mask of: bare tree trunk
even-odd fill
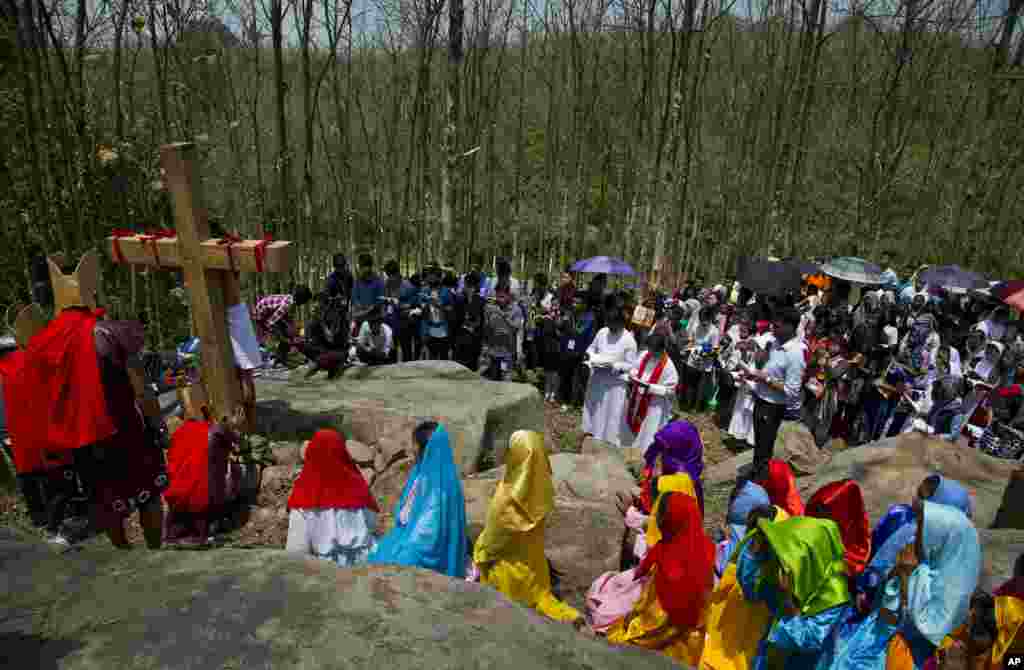
[[[291,152],[288,140],[288,128],[286,107],[287,87],[284,70],[283,41],[284,16],[286,11],[282,0],[270,0],[270,18],[272,37],[275,95],[276,119],[278,139],[278,155],[276,168],[278,172],[278,201],[277,216],[273,226],[281,225],[281,230],[287,234],[291,208]]]
[[[446,251],[452,248],[454,241],[454,228],[459,187],[456,175],[459,158],[459,127],[461,80],[461,70],[463,58],[463,35],[464,13],[463,0],[449,0],[449,10],[448,71],[446,93],[446,120],[443,138],[443,158],[441,178],[441,208],[442,244]]]

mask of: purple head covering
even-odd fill
[[[703,445],[698,429],[686,420],[677,420],[668,424],[656,433],[654,440],[645,453],[645,465],[649,468],[653,468],[659,456],[662,460],[662,474],[667,475],[686,472],[692,480],[699,504],[702,510],[704,502],[701,480],[704,465],[703,458]]]

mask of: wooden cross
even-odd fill
[[[239,301],[237,272],[285,272],[290,268],[292,248],[288,241],[211,239],[206,210],[202,205],[201,182],[195,158],[196,150],[194,143],[175,143],[160,148],[166,186],[172,197],[176,231],[162,231],[151,234],[116,233],[107,239],[107,252],[114,263],[183,269],[197,336],[201,339],[203,376],[215,418],[231,417],[239,404],[240,388],[226,318],[226,308]]]

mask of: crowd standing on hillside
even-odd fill
[[[433,267],[407,282],[390,262],[386,280],[373,274],[373,258],[360,257],[355,278],[341,256],[319,299],[317,318],[300,334],[294,308],[314,299],[308,288],[259,300],[250,313],[256,331],[282,361],[296,348],[332,375],[356,359],[369,366],[425,357],[456,360],[496,381],[518,368],[543,368],[548,402],[582,403],[584,431],[613,445],[641,447],[645,461],[637,494],[618,500],[624,520],[620,570],[596,578],[580,610],[560,598],[557,573],[544,554],[546,524],[555,506],[553,473],[541,433],[513,433],[482,533],[469,539],[464,494],[446,428],[435,422],[422,423],[409,438],[416,458],[385,534],[377,528],[379,507],[339,433],[321,429],[305,448],[304,465],[290,495],[287,551],[349,568],[366,563],[414,566],[485,584],[550,618],[599,634],[613,644],[642,646],[706,670],[989,669],[1024,649],[1024,561],[1018,559],[1013,578],[989,594],[978,589],[982,559],[969,490],[937,474],[921,482],[913,499],[891,507],[872,529],[861,490],[853,479],[830,482],[802,501],[790,466],[772,456],[777,433],[785,421],[803,421],[818,434],[858,442],[915,429],[960,441],[1003,458],[1019,458],[1021,332],[1003,308],[982,314],[973,301],[917,286],[852,295],[844,285],[778,298],[752,295],[740,287],[685,288],[671,297],[647,295],[635,305],[627,292],[609,291],[602,275],[581,291],[567,274],[556,291],[540,276],[524,297],[507,263],[499,263],[494,281],[473,270],[460,278]],[[137,511],[151,550],[168,543],[207,546],[240,490],[232,458],[241,419],[212,417],[200,384],[179,390],[184,411],[165,445],[139,358],[141,324],[107,320],[83,276],[72,282],[57,273],[54,286],[56,318],[0,360],[11,450],[27,504],[40,525],[58,526],[79,481],[94,520],[116,547],[129,548],[124,521]],[[717,537],[706,534],[703,485],[704,447],[696,426],[675,416],[679,403],[693,411],[716,410],[722,426],[755,448],[754,466],[737,482]]]

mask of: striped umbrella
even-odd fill
[[[991,288],[991,294],[1009,305],[1019,310],[1024,311],[1024,280],[1013,280],[999,283]]]
[[[832,259],[823,265],[822,271],[827,275],[836,279],[858,284],[869,285],[880,285],[886,281],[882,268],[877,265],[856,257],[841,257]]]

